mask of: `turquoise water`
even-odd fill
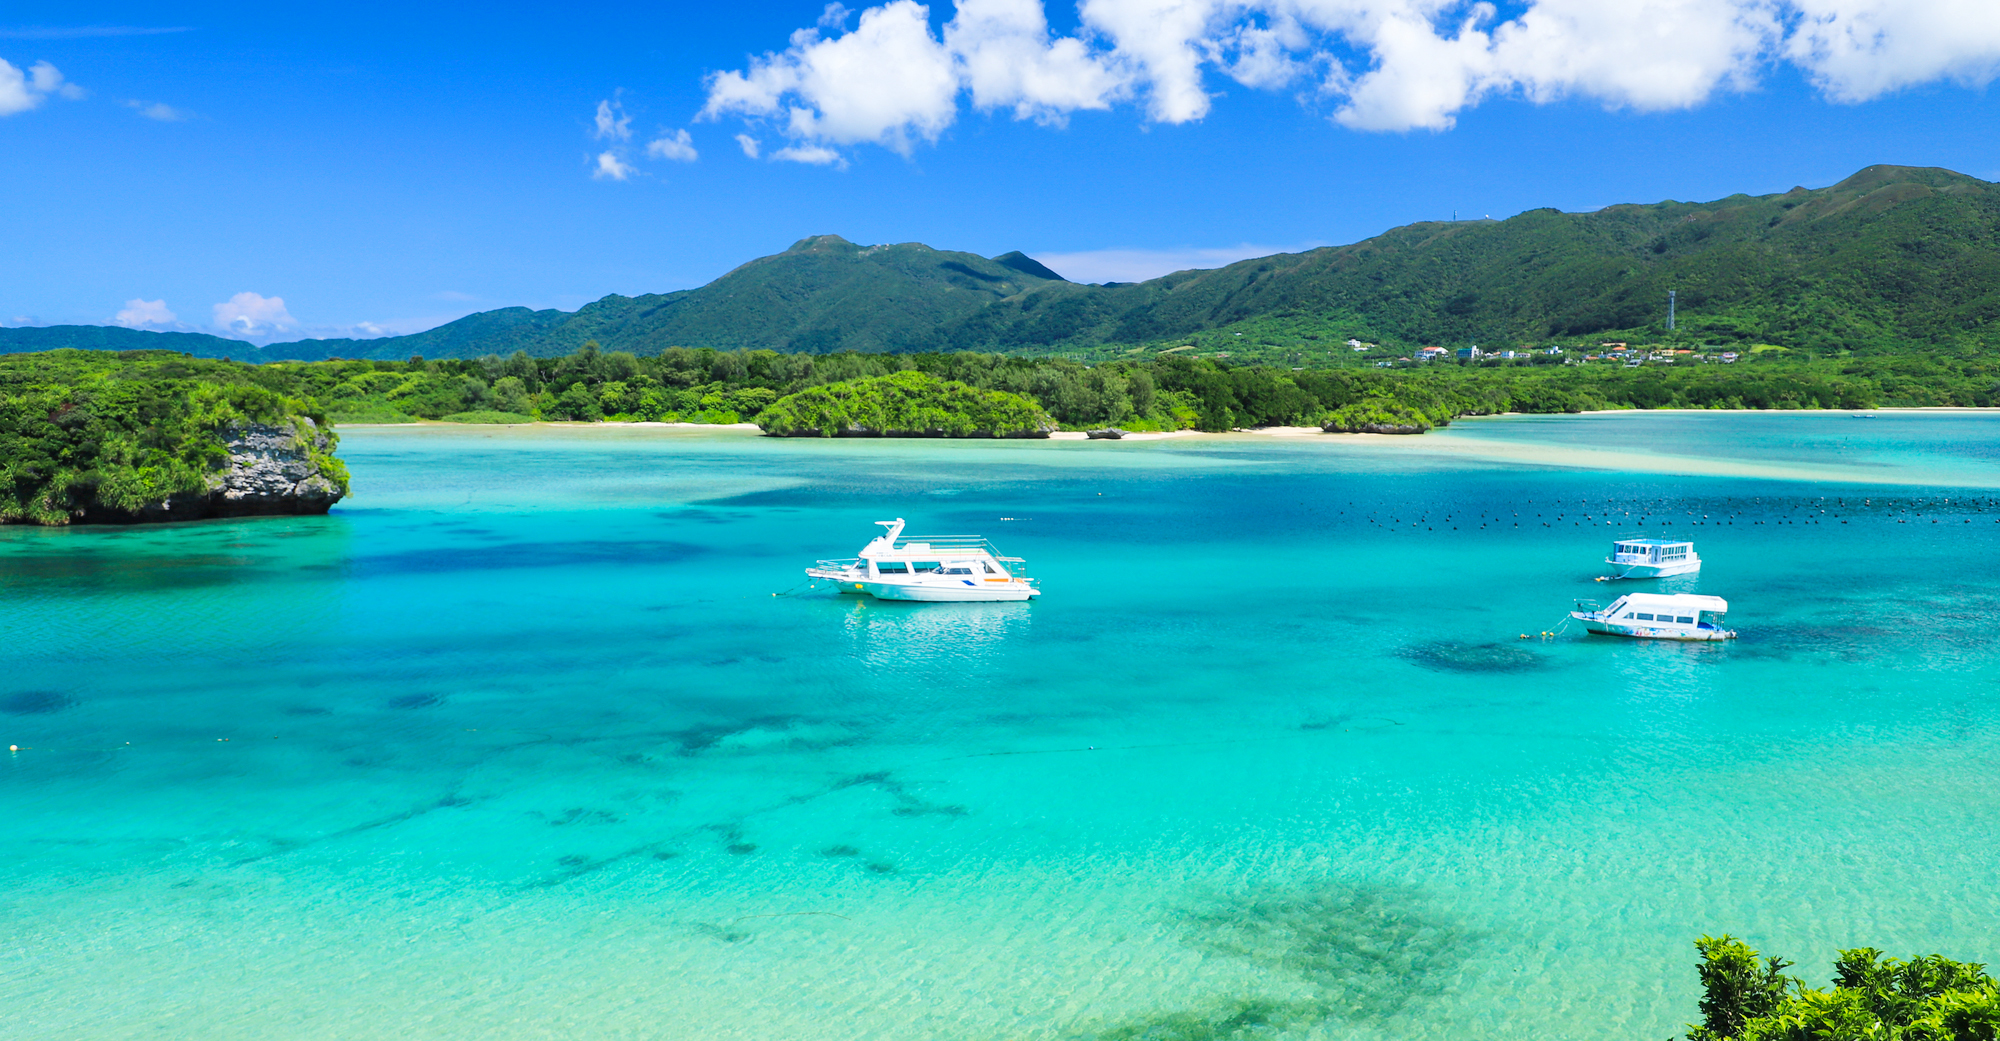
[[[345,431],[357,493],[330,516],[122,529],[0,529],[1,741],[6,857],[0,857],[0,1036],[27,1038],[1666,1038],[1695,1016],[1691,938],[1728,930],[1795,959],[1815,978],[1841,945],[1995,960],[2000,750],[2000,416],[1653,415],[1490,419],[1419,439],[1249,436],[1113,443],[809,443],[637,429]],[[1027,605],[890,605],[798,589],[806,562],[852,553],[893,515],[917,530],[984,533],[1029,562],[1047,595]],[[1658,646],[1554,631],[1573,598],[1616,595],[1591,579],[1614,534],[1686,532],[1708,564],[1670,587],[1728,596],[1742,640],[1726,646]],[[1601,469],[1605,447],[1645,454],[1631,469]]]

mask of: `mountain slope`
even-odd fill
[[[1218,270],[1182,272],[1146,282],[1117,287],[1045,286],[970,318],[950,332],[956,347],[1004,350],[1049,343],[1146,343],[1273,317],[1316,320],[1336,331],[1389,342],[1509,342],[1663,329],[1668,289],[1678,290],[1682,329],[1687,335],[1815,348],[2000,342],[2000,186],[1943,170],[1877,166],[1826,189],[1696,203],[1614,206],[1587,215],[1537,209],[1508,220],[1410,225],[1353,245],[1244,261]]]
[[[149,350],[170,350],[205,358],[249,360],[258,356],[257,348],[242,341],[200,333],[143,331],[111,326],[52,326],[20,328],[0,328],[0,354],[38,352],[66,348],[105,351]]]
[[[750,261],[699,289],[635,297],[607,296],[572,313],[514,307],[476,314],[419,334],[375,340],[303,341],[252,351],[216,337],[145,343],[219,358],[464,358],[521,351],[543,357],[567,354],[593,339],[605,350],[651,355],[673,346],[799,352],[976,350],[1009,352],[1170,343],[1205,337],[1211,344],[1364,340],[1404,346],[1432,343],[1512,344],[1663,335],[1668,290],[1678,291],[1680,336],[1694,342],[1770,344],[1812,350],[2000,347],[2000,186],[1942,169],[1874,165],[1829,188],[1713,201],[1618,205],[1587,214],[1538,209],[1502,221],[1422,222],[1346,246],[1262,258],[1130,284],[1076,285],[1018,251],[989,259],[915,244],[860,246],[830,234],[803,239],[782,253]],[[50,345],[122,348],[130,338],[193,335],[71,330],[0,330],[0,351],[41,336]]]
[[[607,296],[572,313],[511,308],[476,314],[423,333],[374,341],[305,341],[266,347],[263,357],[317,359],[331,356],[375,358],[467,357],[520,350],[539,357],[565,355],[594,339],[606,349],[653,355],[671,346],[777,350],[816,353],[844,350],[899,352],[951,349],[943,330],[1001,300],[1060,280],[1060,276],[1019,252],[992,259],[915,244],[860,246],[832,234],[804,238],[782,253],[749,261],[698,290],[635,297]]]

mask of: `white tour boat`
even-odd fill
[[[1652,594],[1634,593],[1621,597],[1602,610],[1585,610],[1585,606],[1595,607],[1593,602],[1580,601],[1570,617],[1582,621],[1590,633],[1640,638],[1693,641],[1734,639],[1738,634],[1722,625],[1728,606],[1724,598],[1693,594]]]
[[[1634,538],[1617,540],[1605,562],[1618,570],[1611,579],[1656,578],[1694,573],[1700,570],[1701,562],[1691,542],[1659,539]]]
[[[899,541],[905,523],[902,518],[876,522],[889,530],[863,547],[858,558],[819,561],[805,571],[810,578],[835,582],[842,593],[866,593],[879,599],[946,602],[1027,600],[1039,594],[1034,582],[1020,573],[1021,558],[1000,556],[985,538],[973,536],[913,536]]]

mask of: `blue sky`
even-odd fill
[[[1080,281],[1138,277],[1280,250],[1354,241],[1410,221],[1776,191],[1829,184],[1873,162],[1933,165],[2000,180],[2000,103],[1989,86],[2000,63],[2000,5],[1959,0],[1544,0],[1493,7],[1426,0],[1084,0],[969,0],[962,6],[897,1],[848,9],[817,3],[448,8],[352,4],[335,13],[189,4],[12,6],[0,15],[1,324],[94,323],[226,331],[256,339],[414,331],[474,311],[509,305],[571,309],[600,296],[688,289],[806,235],[833,232],[862,243],[915,241],[990,255],[1021,248]]]

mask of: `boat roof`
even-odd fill
[[[1633,607],[1662,606],[1697,610],[1724,611],[1728,609],[1727,601],[1722,597],[1694,594],[1670,594],[1632,593],[1620,597],[1618,603]]]
[[[1018,558],[1002,556],[985,537],[973,535],[903,535],[904,522],[902,518],[874,522],[888,530],[864,546],[859,557],[876,559],[901,557],[915,559],[948,556],[987,556],[999,561],[1020,562]]]
[[[1615,540],[1616,544],[1651,546],[1678,546],[1683,545],[1692,546],[1692,540],[1645,538],[1620,538]]]

